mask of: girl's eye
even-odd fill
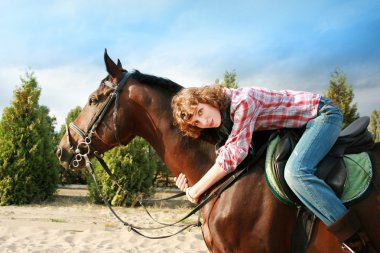
[[[198,123],[198,121],[194,121],[193,124],[193,126],[198,126],[199,121]]]
[[[202,116],[203,112],[203,109],[200,109],[198,112],[198,116]]]

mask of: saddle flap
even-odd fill
[[[345,154],[349,154],[358,153],[370,150],[373,148],[375,143],[373,139],[372,135],[367,128],[369,124],[369,117],[360,117],[343,130],[340,134],[336,142],[330,151],[329,155],[338,157],[342,157]]]
[[[368,116],[364,116],[357,119],[348,126],[343,130],[341,132],[339,136],[338,141],[346,141],[356,137],[366,131],[370,121],[370,119]]]
[[[347,171],[343,160],[339,157],[326,156],[317,166],[317,170],[315,175],[319,178],[323,180],[331,187],[338,197],[342,195],[347,177]]]

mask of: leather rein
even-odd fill
[[[120,82],[116,85],[108,81],[103,82],[105,85],[113,89],[113,90],[107,98],[102,107],[96,114],[88,125],[86,133],[72,122],[68,126],[66,123],[66,133],[68,142],[73,156],[70,163],[70,166],[78,167],[80,163],[84,160],[86,168],[91,175],[93,179],[98,192],[101,194],[103,201],[107,206],[115,217],[125,226],[136,233],[146,238],[153,239],[161,239],[170,237],[180,233],[190,227],[201,226],[200,217],[198,217],[198,222],[190,225],[179,225],[184,227],[172,234],[161,236],[149,236],[144,234],[139,230],[149,230],[160,229],[175,225],[187,219],[201,209],[214,198],[219,196],[223,191],[233,184],[233,182],[253,164],[257,162],[266,149],[267,144],[259,148],[257,152],[242,169],[235,170],[228,179],[224,182],[213,192],[202,197],[201,203],[194,207],[187,215],[175,222],[171,223],[163,223],[155,220],[144,205],[141,199],[140,203],[150,217],[161,226],[155,227],[142,227],[134,225],[123,220],[114,210],[109,202],[101,191],[95,175],[92,163],[88,156],[91,151],[91,144],[93,135],[96,131],[97,128],[114,102],[114,108],[113,117],[115,133],[115,138],[120,145],[121,145],[118,132],[117,123],[117,115],[120,92],[126,84],[131,74],[130,72],[125,72]],[[126,193],[128,192],[119,184],[117,179],[108,167],[105,161],[100,155],[98,151],[93,151],[93,153],[103,168],[113,181]],[[70,130],[72,130],[81,137],[82,141],[78,141],[76,148],[72,144],[70,138]],[[151,200],[144,200],[147,201],[162,201],[177,198],[185,195],[185,191],[167,198]]]

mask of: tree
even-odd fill
[[[66,169],[65,169],[61,167],[60,170],[60,183],[63,184],[87,184],[87,177],[84,170]],[[81,107],[80,106],[76,106],[76,107],[69,111],[69,112],[65,120],[65,124],[62,124],[58,136],[59,136],[58,141],[59,142],[66,133],[66,124],[67,126],[77,118],[81,111]]]
[[[223,82],[219,82],[221,81],[218,79],[216,79],[215,84],[217,84],[230,88],[238,88],[238,82],[236,80],[236,71],[234,70],[231,72],[225,71]]]
[[[149,146],[146,141],[140,137],[136,137],[126,146],[122,146],[116,147],[104,154],[104,159],[122,187],[128,191],[128,193],[123,192],[114,181],[110,179],[108,175],[98,162],[94,162],[95,172],[97,179],[102,188],[102,191],[107,199],[112,205],[123,206],[129,206],[134,204],[137,198],[143,194],[149,194],[150,190],[153,185],[153,176],[155,169],[155,163],[151,161],[149,153]],[[90,198],[97,203],[102,202],[101,198],[92,180],[89,183]]]
[[[379,142],[380,140],[380,110],[373,110],[371,114],[370,121],[369,130],[372,134],[375,142]]]
[[[331,76],[330,82],[329,80],[330,85],[327,92],[323,95],[330,99],[338,105],[342,112],[343,116],[343,129],[359,117],[357,110],[357,103],[350,105],[354,99],[354,95],[352,86],[346,84],[346,77],[340,70],[336,70]]]
[[[14,99],[11,106],[4,109],[0,125],[0,205],[23,204],[44,200],[50,197],[56,191],[58,176],[58,162],[54,154],[55,140],[54,126],[55,122],[55,118],[49,116],[49,110],[46,106],[42,106],[38,104],[39,99],[41,92],[33,73],[26,73],[25,78],[20,78],[22,84],[14,92]]]

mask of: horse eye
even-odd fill
[[[98,100],[99,99],[95,96],[91,96],[89,99],[89,102],[88,102],[90,106],[93,105],[97,104]]]

